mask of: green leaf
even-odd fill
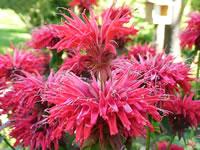
[[[161,122],[162,127],[164,128],[169,135],[172,135],[171,128],[170,130],[170,125],[167,117],[166,116],[164,117],[163,118]]]

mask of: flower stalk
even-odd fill
[[[15,150],[15,149],[8,141],[4,136],[4,139],[3,139],[6,144],[13,150]]]
[[[63,51],[62,51],[59,53],[58,54],[56,50],[52,50],[52,57],[50,63],[50,68],[53,68],[55,70],[53,71],[58,71],[59,70],[59,66],[61,65],[63,61],[62,57]]]
[[[175,138],[176,134],[177,133],[175,133],[172,138],[167,148],[167,150],[169,150]]]
[[[147,132],[146,145],[146,150],[149,150],[150,148],[151,132],[149,128],[150,127],[147,127]],[[150,115],[148,115],[148,118],[151,123],[152,119]]]

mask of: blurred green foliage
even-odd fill
[[[67,7],[67,3],[68,3],[72,0],[8,0],[0,0],[0,8],[6,9],[7,8],[13,9],[20,17],[29,27],[36,26],[47,23],[55,23],[59,22],[60,17],[57,15],[56,8],[59,7]]]
[[[200,11],[200,0],[192,0],[191,3],[191,7],[193,10]]]

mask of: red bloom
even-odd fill
[[[132,46],[128,53],[129,58],[134,57],[138,60],[139,60],[139,55],[143,57],[144,58],[151,57],[156,55],[156,51],[158,51],[154,48],[153,47],[152,45],[148,45],[146,42],[144,45],[140,44],[136,44],[135,46]]]
[[[10,81],[12,79],[17,75],[23,75],[23,73],[21,72],[25,71],[30,73],[34,73],[36,71],[41,72],[45,63],[44,61],[45,59],[43,55],[42,55],[38,52],[34,52],[32,51],[26,52],[21,49],[19,51],[18,49],[13,47],[14,54],[13,55],[13,56],[10,54],[3,55],[2,53],[0,56],[0,81],[2,85],[5,84],[6,81]]]
[[[32,33],[32,41],[29,41],[27,44],[27,46],[37,49],[40,49],[49,47],[53,47],[60,39],[56,36],[56,32],[54,28],[50,25],[44,25],[40,27],[40,30],[39,28],[35,28]]]
[[[193,101],[192,98],[194,94],[192,94],[188,97],[185,96],[183,100],[181,98],[179,94],[177,97],[172,100],[164,101],[163,109],[164,109],[170,112],[167,115],[167,116],[169,120],[172,132],[178,132],[179,138],[183,137],[184,135],[184,130],[190,126],[192,127],[193,125],[196,129],[198,127],[198,123],[200,123],[200,101]]]
[[[86,55],[84,56],[84,60],[87,60],[88,68],[92,68],[93,72],[100,72],[98,71],[106,72],[104,76],[104,79],[108,77],[106,77],[109,73],[109,66],[111,61],[117,54],[115,47],[117,42],[113,41],[113,40],[116,35],[121,32],[129,31],[130,30],[123,26],[124,23],[128,23],[130,19],[130,18],[127,12],[125,15],[121,16],[121,12],[120,11],[114,20],[110,20],[110,16],[112,11],[112,7],[111,7],[104,17],[103,23],[101,27],[101,29],[99,29],[95,19],[93,15],[92,11],[90,11],[91,15],[91,19],[89,21],[88,19],[84,13],[82,14],[83,20],[84,18],[85,23],[79,18],[69,10],[69,11],[74,19],[74,20],[64,15],[68,22],[64,22],[64,25],[54,25],[54,26],[58,31],[58,35],[61,39],[53,48],[57,48],[59,53],[62,49],[76,48],[76,51],[78,51],[81,49],[85,51]]]
[[[191,49],[193,45],[194,45],[199,48],[200,46],[200,42],[199,38],[200,34],[200,13],[196,12],[189,14],[190,20],[187,21],[188,25],[186,28],[186,30],[181,34],[180,38],[181,42],[180,44],[182,48],[183,50],[185,46],[188,45],[188,48]]]
[[[133,70],[138,72],[147,80],[145,85],[148,86],[152,86],[165,93],[174,95],[175,93],[175,88],[178,92],[179,90],[179,86],[183,89],[185,93],[190,93],[191,91],[192,85],[191,87],[190,81],[194,81],[196,79],[191,78],[190,75],[190,71],[191,71],[188,65],[184,64],[183,62],[177,63],[174,62],[174,57],[170,56],[171,55],[167,56],[164,54],[158,54],[154,57],[150,57],[144,58],[139,55],[139,60],[138,60],[131,56],[131,60],[133,64]]]
[[[26,113],[20,114],[14,119],[13,118],[11,123],[10,123],[12,130],[10,134],[10,136],[16,139],[16,141],[14,147],[20,144],[23,148],[24,147],[30,146],[30,150],[33,150],[42,148],[42,150],[53,149],[53,145],[55,149],[56,150],[58,149],[58,138],[52,136],[52,133],[55,127],[50,125],[44,124],[42,120],[44,119],[42,116],[42,112],[38,110],[33,109],[31,110],[26,110]]]
[[[76,76],[71,73],[58,72],[53,78],[51,77],[48,82],[46,94],[43,95],[46,100],[56,105],[48,110],[49,115],[49,124],[54,124],[56,120],[59,124],[54,132],[54,137],[60,137],[62,131],[76,134],[76,138],[75,142],[80,142],[80,145],[90,138],[98,140],[98,136],[101,144],[109,139],[112,146],[113,141],[119,136],[146,136],[146,131],[145,126],[148,126],[153,132],[153,128],[146,115],[150,113],[155,120],[160,121],[161,117],[158,112],[158,108],[153,105],[155,102],[159,101],[159,95],[155,96],[150,96],[152,89],[140,88],[140,85],[144,82],[138,80],[136,75],[127,73],[121,74],[112,73],[112,79],[108,80],[105,84],[102,92],[101,89],[100,82],[93,78],[93,80],[91,84],[86,83]],[[120,148],[120,140],[118,145]]]
[[[19,76],[19,80],[15,82],[11,95],[11,99],[7,99],[10,97],[6,97],[8,102],[11,101],[13,102],[13,106],[10,105],[12,113],[9,119],[11,123],[9,124],[12,129],[10,136],[11,136],[16,139],[15,146],[19,145],[19,144],[23,147],[31,146],[30,147],[31,150],[36,149],[42,148],[43,150],[52,149],[53,145],[56,150],[58,149],[58,138],[52,136],[52,132],[54,131],[55,126],[54,126],[50,124],[44,124],[45,118],[43,117],[44,113],[44,109],[48,108],[47,102],[42,102],[41,99],[42,90],[44,87],[44,82],[42,78],[38,73],[36,77],[26,72],[23,72],[25,76]]]
[[[68,4],[68,5],[72,7],[76,6],[76,4],[79,8],[81,13],[82,12],[83,12],[84,9],[89,10],[89,7],[93,5],[97,5],[97,0],[71,0],[73,1]]]
[[[164,141],[156,143],[158,144],[158,150],[167,150],[168,144],[166,141]],[[172,144],[169,150],[184,150],[184,148],[174,144]]]

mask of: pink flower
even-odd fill
[[[168,56],[164,54],[157,54],[156,56],[152,57],[143,58],[143,57],[139,55],[139,60],[133,57],[130,58],[132,62],[133,66],[133,70],[138,72],[146,79],[145,86],[152,86],[156,88],[161,92],[166,94],[170,94],[174,95],[176,91],[174,90],[179,91],[179,86],[183,89],[185,93],[190,93],[192,87],[190,82],[196,80],[190,77],[191,73],[190,72],[191,70],[188,65],[184,64],[183,62],[175,63],[174,61],[174,57],[173,57],[169,55]]]
[[[41,75],[38,72],[36,77],[31,74],[23,71],[24,76],[18,76],[19,80],[15,81],[13,89],[10,94],[9,92],[10,97],[4,97],[7,102],[12,104],[8,110],[13,112],[9,116],[10,123],[9,125],[12,130],[10,134],[16,141],[14,147],[20,144],[23,147],[31,146],[30,147],[31,150],[38,149],[42,148],[43,150],[52,149],[58,149],[58,142],[59,138],[51,136],[56,126],[55,125],[47,124],[44,117],[44,110],[50,105],[46,102],[42,102],[41,98],[42,92],[44,88],[44,82]]]
[[[53,149],[53,147],[57,150],[59,145],[58,144],[58,138],[52,136],[52,133],[55,127],[50,125],[44,124],[42,120],[44,119],[42,116],[42,112],[38,110],[32,109],[30,110],[26,110],[26,113],[20,114],[15,118],[12,118],[10,125],[12,129],[10,136],[16,139],[16,141],[14,145],[14,147],[20,144],[23,148],[24,147],[30,146],[30,150],[33,150],[42,148],[42,150]]]
[[[89,10],[89,7],[93,5],[97,5],[97,0],[71,0],[73,1],[68,4],[68,5],[72,7],[76,6],[76,4],[79,8],[81,13],[82,12],[83,12],[84,9]]]
[[[44,56],[39,53],[40,52],[35,52],[31,51],[27,52],[22,49],[18,50],[17,48],[13,47],[12,46],[14,54],[13,55],[9,54],[4,54],[6,55],[1,54],[0,57],[0,82],[5,85],[6,82],[16,77],[16,75],[23,75],[23,73],[21,72],[25,71],[31,73],[35,73],[35,71],[41,72],[45,69],[43,68],[45,63],[44,60],[45,60]]]
[[[144,58],[150,57],[151,56],[155,56],[157,51],[152,45],[148,45],[146,42],[144,45],[140,44],[136,44],[135,46],[132,46],[128,53],[128,57],[131,58],[132,56],[136,58],[138,61],[139,59],[139,55]]]
[[[161,141],[163,142],[157,142],[158,146],[158,150],[167,150],[168,144],[166,141]],[[174,144],[172,144],[169,150],[184,150],[184,148]]]
[[[180,44],[182,48],[183,50],[187,44],[188,46],[188,48],[191,49],[193,45],[194,45],[199,48],[200,46],[200,42],[199,38],[200,34],[200,13],[196,12],[189,14],[190,20],[187,21],[188,25],[185,30],[180,36],[181,43]]]
[[[189,95],[189,97],[184,96],[183,101],[181,98],[179,94],[178,94],[177,98],[171,99],[173,100],[164,101],[163,107],[162,108],[170,112],[167,115],[168,120],[169,120],[172,132],[178,132],[179,139],[180,138],[184,136],[184,132],[189,126],[197,128],[198,127],[198,123],[200,123],[200,101],[193,101],[192,98],[194,94]]]
[[[70,13],[73,19],[69,18],[70,17],[64,15],[67,21],[62,25],[54,25],[54,28],[58,30],[58,35],[61,39],[52,49],[58,49],[58,53],[59,52],[64,49],[68,49],[75,48],[78,52],[83,49],[86,53],[83,60],[87,60],[88,67],[91,68],[94,73],[103,72],[105,80],[110,72],[109,64],[110,65],[112,59],[116,57],[117,53],[115,48],[117,44],[113,39],[119,33],[131,30],[123,26],[124,24],[129,22],[131,17],[127,13],[122,16],[120,11],[114,20],[110,20],[110,16],[112,11],[112,6],[107,12],[103,20],[103,23],[100,30],[95,19],[91,10],[90,12],[91,16],[90,21],[83,12],[82,17],[84,19],[85,23],[73,13],[69,10]]]
[[[44,48],[53,47],[60,39],[56,36],[56,32],[54,28],[50,25],[44,25],[40,27],[40,30],[39,28],[35,28],[32,33],[32,40],[27,43],[27,46],[31,47],[35,49],[40,49]]]
[[[160,95],[150,96],[153,89],[143,88],[140,87],[144,80],[137,80],[137,75],[126,72],[123,74],[118,74],[112,73],[112,79],[106,81],[102,92],[100,82],[93,78],[92,83],[90,84],[86,82],[82,81],[82,79],[69,72],[59,72],[54,76],[49,79],[47,86],[46,94],[43,95],[45,100],[56,105],[48,109],[49,117],[49,124],[59,123],[54,132],[54,137],[59,137],[63,131],[72,134],[76,134],[76,138],[75,142],[80,142],[80,147],[87,139],[100,140],[101,145],[108,139],[112,145],[118,138],[119,142],[118,145],[121,149],[121,143],[120,136],[130,137],[137,136],[146,136],[146,130],[145,126],[148,126],[153,132],[153,128],[146,115],[150,113],[155,120],[160,121],[162,118],[158,112],[158,108],[154,106],[154,103],[160,101]]]

